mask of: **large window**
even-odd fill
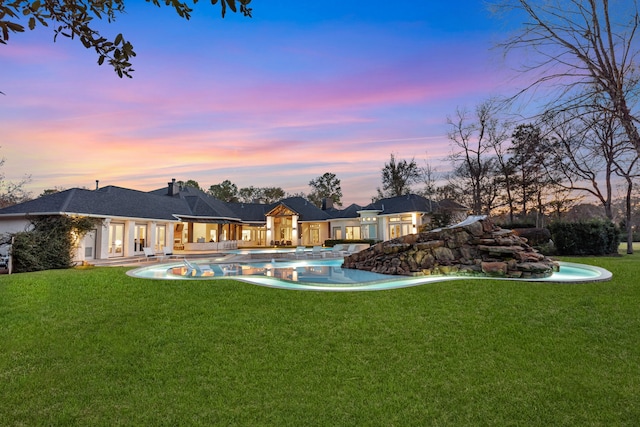
[[[164,226],[157,226],[156,231],[156,239],[155,246],[154,250],[157,252],[162,252],[163,246],[165,246],[166,238],[166,227]]]
[[[109,225],[109,229],[108,252],[110,257],[117,256],[123,256],[123,250],[124,228],[124,224],[112,223]]]
[[[146,224],[136,224],[135,227],[134,250],[134,252],[142,252],[145,246],[146,242]]]
[[[373,239],[373,240],[377,239],[377,225],[373,224],[366,224],[361,227],[362,229],[362,238],[365,239]]]
[[[348,226],[346,227],[345,228],[346,236],[345,236],[347,240],[357,240],[361,239],[360,228],[360,226]]]

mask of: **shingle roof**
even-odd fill
[[[90,190],[75,188],[40,197],[36,199],[0,210],[0,215],[21,214],[28,214],[32,215],[45,214],[74,213],[89,215],[111,216],[171,220],[175,220],[174,214],[187,213],[186,206],[181,201],[144,192],[112,186],[108,186],[97,190]]]
[[[336,219],[359,218],[358,211],[362,210],[362,206],[356,204],[352,204],[347,207],[341,210],[333,208],[325,211],[330,217]]]
[[[304,198],[296,196],[284,199],[271,205],[271,210],[277,206],[282,205],[298,213],[299,215],[299,221],[323,221],[328,220],[331,218],[328,213],[319,208]]]
[[[248,223],[261,224],[266,222],[266,214],[278,206],[284,206],[296,212],[299,216],[299,221],[326,221],[334,218],[358,218],[358,210],[379,210],[381,214],[393,214],[405,212],[434,212],[438,207],[438,203],[414,194],[383,199],[363,207],[353,204],[342,210],[332,209],[322,210],[303,197],[290,197],[269,205],[253,203],[225,203],[194,187],[183,187],[175,196],[169,196],[166,188],[149,192],[145,192],[113,186],[109,186],[94,190],[89,190],[76,188],[58,192],[0,210],[0,215],[25,215],[72,213],[90,215],[167,220],[175,220],[180,217],[201,219],[215,221],[240,221]]]
[[[379,210],[381,215],[409,212],[423,212],[430,213],[435,211],[438,207],[438,202],[432,201],[421,196],[413,194],[406,195],[382,199],[372,203],[362,208],[361,210]]]
[[[228,207],[240,218],[245,222],[263,224],[266,222],[266,213],[272,209],[274,205],[268,205],[256,203],[227,203]]]

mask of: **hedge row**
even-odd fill
[[[618,227],[609,220],[595,220],[576,222],[555,222],[549,225],[549,229],[558,255],[604,255],[618,253],[618,249],[620,240],[620,231]]]

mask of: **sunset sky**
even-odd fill
[[[54,44],[51,28],[10,35],[9,45],[0,45],[0,107],[0,156],[6,159],[1,171],[10,182],[31,174],[29,189],[35,197],[48,188],[63,188],[114,185],[146,191],[164,187],[172,178],[197,181],[204,189],[228,179],[239,187],[279,186],[289,193],[309,192],[308,182],[326,172],[335,173],[342,183],[343,203],[367,204],[381,185],[381,170],[391,155],[423,165],[427,160],[441,172],[449,166],[443,161],[449,152],[446,119],[460,107],[472,108],[489,97],[513,93],[512,70],[505,65],[501,51],[491,48],[506,36],[505,22],[494,19],[478,0],[405,2],[328,0],[308,2],[288,0],[253,0],[253,19],[231,14],[222,20],[219,7],[200,2],[190,22],[180,19],[169,7],[158,8],[143,1],[127,1],[127,12],[111,24],[100,24],[104,36],[112,38],[121,31],[136,49],[133,79],[120,79],[108,65],[98,66],[96,53],[60,36]]]

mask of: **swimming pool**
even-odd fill
[[[418,276],[414,277],[387,275],[358,270],[341,268],[342,258],[327,260],[323,259],[309,260],[278,260],[246,262],[232,262],[222,263],[217,260],[204,260],[190,261],[198,267],[198,271],[191,269],[181,261],[151,265],[128,271],[127,275],[140,278],[173,280],[214,280],[224,278],[231,278],[257,285],[283,289],[326,291],[366,291],[394,289],[444,281],[469,279],[471,277],[455,276]],[[610,272],[599,267],[574,263],[560,262],[560,271],[547,278],[537,279],[499,279],[534,282],[573,283],[601,281],[609,280],[612,276]]]

